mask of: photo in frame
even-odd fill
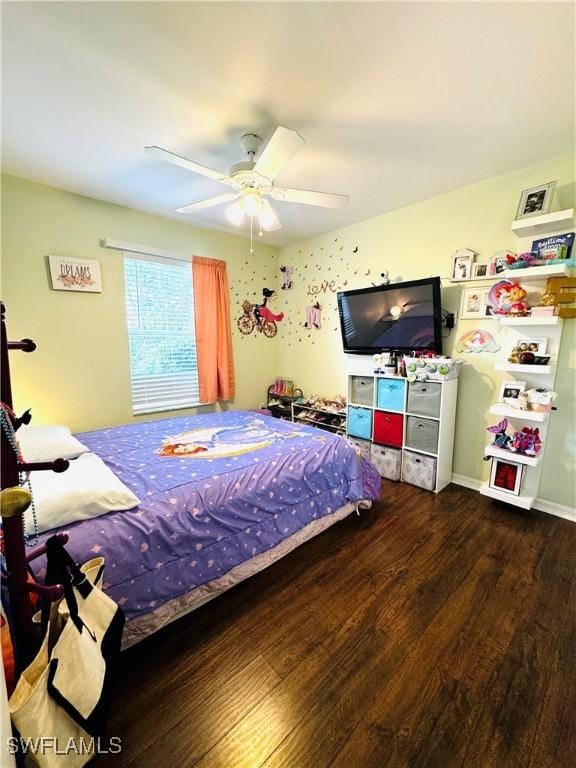
[[[475,319],[488,317],[492,317],[489,307],[488,298],[489,288],[463,288],[461,293],[460,314],[460,319]]]
[[[463,281],[473,279],[473,264],[477,254],[473,251],[469,249],[462,249],[457,251],[456,251],[452,258],[452,264],[451,277],[452,281]]]
[[[550,211],[552,200],[556,185],[556,181],[552,181],[545,184],[525,190],[521,194],[516,216],[516,220],[528,217],[546,214]]]
[[[488,276],[488,264],[473,264],[473,278],[482,278]]]
[[[495,458],[493,458],[492,463],[489,484],[491,488],[518,496],[520,492],[523,474],[523,466],[515,463]]]
[[[512,405],[517,405],[521,395],[524,393],[526,386],[526,382],[522,381],[513,380],[509,381],[504,381],[500,387],[499,402]]]
[[[518,349],[520,353],[525,352],[532,352],[534,355],[541,356],[545,355],[547,351],[548,341],[548,337],[539,337],[535,338],[517,338],[513,344],[513,348]]]

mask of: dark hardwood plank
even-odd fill
[[[404,485],[384,482],[382,501],[369,512],[350,516],[260,574],[125,653],[109,733],[123,738],[123,754],[100,759],[101,768],[167,768],[175,765],[205,768],[371,768],[453,768],[572,768],[576,763],[576,580],[576,525],[539,513],[522,513],[453,485],[438,496]]]

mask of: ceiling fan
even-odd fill
[[[256,156],[263,142],[260,136],[250,133],[241,136],[240,142],[249,159],[233,165],[228,174],[216,171],[157,146],[148,146],[144,149],[150,156],[169,162],[232,187],[233,191],[186,205],[176,209],[177,213],[190,213],[226,203],[232,203],[226,211],[227,218],[236,225],[242,224],[245,216],[257,220],[260,230],[272,231],[280,228],[281,224],[267,197],[279,201],[333,208],[339,208],[347,205],[349,198],[343,195],[281,187],[273,181],[305,143],[298,132],[279,126],[256,160]]]

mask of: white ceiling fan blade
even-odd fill
[[[304,139],[295,131],[279,126],[281,127],[277,127],[272,137],[263,150],[254,167],[254,171],[269,179],[273,179],[278,175],[305,143]]]
[[[149,156],[177,165],[191,171],[223,183],[232,184],[232,180],[227,174],[216,171],[169,151],[156,146],[148,146],[144,149]]]
[[[270,204],[266,199],[262,199],[260,205],[259,220],[262,227],[265,231],[274,231],[280,229],[281,225],[276,213]]]
[[[218,205],[235,200],[240,196],[239,193],[231,192],[196,202],[176,209],[176,212],[181,213],[189,213],[212,207]]]
[[[276,200],[295,203],[332,208],[341,208],[347,206],[349,201],[349,196],[343,195],[305,190],[275,187],[271,192],[271,196]]]

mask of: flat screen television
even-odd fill
[[[433,351],[440,354],[442,350],[441,289],[440,276],[423,279],[337,293],[340,322],[344,351],[348,353],[369,354],[385,351]]]

